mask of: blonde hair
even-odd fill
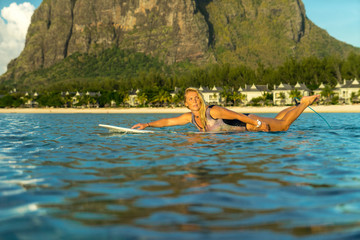
[[[206,104],[204,100],[203,96],[201,92],[195,88],[187,88],[184,95],[185,97],[185,103],[186,101],[186,96],[188,92],[196,92],[199,98],[200,102],[200,108],[199,112],[200,116],[200,120],[203,126],[204,126],[203,130],[205,131],[207,122],[206,115]]]

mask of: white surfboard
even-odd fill
[[[188,132],[184,132],[166,131],[148,130],[144,130],[134,129],[123,127],[115,126],[111,125],[99,124],[99,126],[107,129],[111,132],[126,133],[136,133],[140,134],[149,133],[171,133],[190,134],[224,134],[239,133],[237,132],[229,131],[211,132],[194,132],[192,131]]]
[[[128,128],[115,126],[109,125],[99,124],[100,127],[106,128],[111,132],[129,133],[154,133],[157,131],[145,130],[134,129]]]

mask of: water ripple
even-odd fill
[[[108,133],[96,126],[100,123],[128,126],[135,122],[156,120],[159,116],[149,114],[115,115],[97,114],[2,114],[0,120],[0,238],[13,239],[48,239],[52,238],[99,239],[119,238],[130,239],[249,239],[257,238],[272,239],[349,239],[359,236],[360,180],[358,174],[360,167],[359,130],[360,114],[323,114],[333,128],[329,128],[312,114],[303,114],[294,124],[288,132],[272,133],[188,134],[195,130],[190,126],[173,127],[179,134],[169,132],[143,135]]]

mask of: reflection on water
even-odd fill
[[[1,119],[0,192],[0,236],[17,239],[22,237],[35,238],[47,236],[58,238],[72,237],[79,238],[184,239],[236,239],[240,238],[289,239],[300,237],[330,239],[359,237],[360,183],[359,173],[359,125],[343,125],[344,119],[359,122],[359,114],[325,114],[332,126],[331,130],[312,114],[304,114],[288,132],[272,133],[190,134],[194,129],[190,126],[173,128],[180,133],[164,133],[141,135],[108,133],[104,130],[96,127],[99,123],[128,126],[135,122],[156,119],[155,115],[30,115],[8,114]]]

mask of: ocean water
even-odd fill
[[[101,123],[129,127],[138,122],[148,122],[164,117],[177,116],[169,114],[0,114],[0,239],[194,239],[360,239],[360,113],[321,114],[330,123],[331,129],[314,113],[303,113],[287,132],[266,133],[194,134],[195,128],[190,125],[167,128],[179,133],[162,132],[154,134],[115,134],[97,126]],[[268,113],[261,116],[274,116]]]

